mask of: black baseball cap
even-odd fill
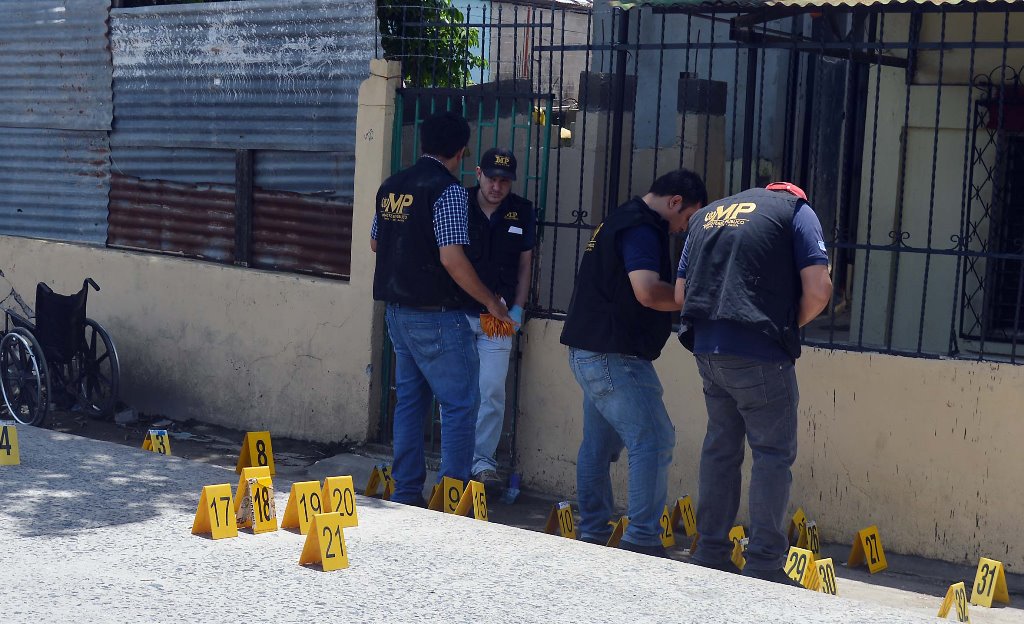
[[[513,181],[517,179],[516,177],[517,161],[511,150],[500,148],[492,148],[483,153],[479,166],[482,172],[488,177],[503,177]]]

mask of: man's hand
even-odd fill
[[[471,263],[466,256],[461,245],[448,245],[439,248],[441,263],[459,287],[487,309],[490,314],[499,320],[514,324],[513,319],[509,316],[507,306],[482,283]]]
[[[516,324],[514,319],[510,316],[508,308],[502,300],[496,297],[493,305],[487,305],[488,313],[500,320],[509,323]]]
[[[678,311],[682,306],[676,302],[673,286],[661,280],[657,272],[649,270],[635,270],[628,273],[633,292],[638,302],[644,306],[659,311]]]
[[[523,315],[524,311],[522,307],[518,305],[514,305],[509,311],[509,315],[515,323],[517,327],[517,332],[521,328],[522,324]]]

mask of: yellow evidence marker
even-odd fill
[[[950,585],[938,611],[937,617],[944,619],[947,617],[951,607],[956,605],[957,622],[970,622],[966,589],[963,581]]]
[[[877,526],[872,525],[859,531],[855,537],[847,564],[850,568],[858,566],[866,561],[870,572],[875,573],[887,569],[887,563]]]
[[[13,425],[0,425],[0,465],[16,465],[20,464],[20,453],[16,427]]]
[[[334,476],[325,479],[322,494],[322,498],[325,504],[324,513],[339,513],[342,518],[342,526],[345,528],[357,526],[358,522],[357,508],[353,480],[351,476]]]
[[[816,522],[812,521],[807,521],[805,524],[806,542],[805,548],[811,551],[816,556],[820,554],[820,539]]]
[[[814,556],[812,552],[806,549],[794,547],[789,548],[785,565],[785,572],[789,578],[799,583],[806,588],[815,591],[819,589],[821,581],[818,575]]]
[[[788,539],[791,546],[796,546],[800,548],[805,548],[807,544],[807,536],[806,529],[807,519],[802,507],[798,507],[792,518],[787,534]]]
[[[383,492],[381,496],[382,500],[388,500],[393,493],[394,489],[394,482],[391,476],[390,467],[386,464],[377,464],[371,473],[366,487],[364,491],[364,496],[376,496],[378,487],[383,486]]]
[[[1007,587],[1004,568],[1002,563],[996,560],[981,557],[972,590],[970,604],[987,607],[991,607],[993,600],[1007,604],[1010,602]]]
[[[463,481],[445,476],[440,483],[435,485],[432,492],[428,506],[428,509],[448,513],[455,513],[460,501],[463,489]]]
[[[248,479],[245,496],[236,518],[238,528],[252,528],[254,534],[276,531],[278,528],[273,484],[270,477],[261,477]]]
[[[469,516],[477,520],[488,521],[488,513],[485,489],[482,483],[477,481],[471,480],[466,486],[454,514],[461,516]]]
[[[236,516],[242,504],[242,500],[247,492],[249,480],[255,478],[270,477],[269,467],[249,467],[243,469],[234,495],[234,509]]]
[[[320,563],[324,572],[346,568],[350,565],[342,528],[343,520],[340,514],[335,513],[314,514],[299,560],[299,565],[306,565]]]
[[[553,535],[556,531],[563,537],[571,539],[576,539],[576,531],[572,507],[568,501],[563,501],[554,505],[547,519],[545,528],[545,532]]]
[[[245,467],[268,467],[271,475],[276,475],[271,439],[269,431],[261,431],[257,432],[246,432],[236,466],[236,472],[240,473]]]
[[[729,539],[733,541],[734,547],[731,558],[732,562],[741,570],[745,567],[745,558],[743,555],[747,541],[744,528],[740,525],[736,525],[730,531],[728,535]]]
[[[688,494],[678,499],[672,510],[672,521],[673,527],[679,527],[681,522],[682,528],[686,536],[692,536],[696,534],[696,521],[691,498]]]
[[[666,505],[659,521],[661,528],[660,537],[663,548],[669,548],[675,546],[675,537],[673,531],[673,527],[672,516],[667,505]]]
[[[628,516],[622,516],[613,525],[613,530],[606,544],[609,547],[618,547],[625,530],[628,526],[629,522]]]
[[[831,558],[816,560],[815,565],[820,581],[818,591],[832,595],[838,595],[836,578],[834,565]]]
[[[165,455],[171,455],[169,437],[166,430],[149,429],[141,448],[150,451]]]
[[[236,519],[233,511],[232,494],[230,484],[207,485],[202,490],[191,532],[196,535],[210,533],[213,540],[238,536]]]
[[[287,529],[298,528],[300,535],[307,534],[314,515],[324,512],[321,496],[321,490],[319,481],[293,482],[285,511],[280,526]]]

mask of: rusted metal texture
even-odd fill
[[[252,265],[261,268],[329,274],[339,276],[349,276],[352,238],[352,207],[350,203],[337,202],[289,192],[256,190],[254,194],[252,237]]]
[[[145,180],[114,174],[111,181],[110,196],[108,245],[116,247],[157,251],[222,262],[232,262],[234,257],[235,196],[233,187],[208,184],[186,184],[163,181]]]

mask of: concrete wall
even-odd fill
[[[374,60],[370,78],[361,86],[358,124],[352,276],[349,282],[231,267],[151,254],[134,253],[22,238],[0,237],[0,267],[11,287],[31,306],[36,281],[45,281],[58,292],[76,292],[85,276],[96,278],[103,291],[89,295],[89,314],[111,333],[120,357],[123,400],[140,410],[246,429],[268,429],[275,435],[321,441],[366,440],[377,420],[371,420],[371,364],[374,337],[382,334],[375,322],[372,294],[373,256],[367,246],[375,194],[389,164],[394,89],[398,81],[397,65]]]
[[[1016,448],[1024,432],[1019,406],[1024,405],[1024,367],[974,362],[932,360],[808,349],[797,365],[800,388],[800,451],[795,467],[790,511],[801,505],[811,519],[817,520],[825,542],[850,543],[858,529],[877,523],[885,549],[973,565],[980,556],[996,557],[1012,571],[1024,569],[1024,550],[1016,538],[1023,510],[1019,477],[1024,471],[1024,455]],[[519,466],[528,487],[566,494],[574,492],[576,455],[582,435],[581,393],[569,370],[565,348],[558,343],[562,322],[531,319],[525,332],[517,447]],[[669,497],[696,494],[699,453],[707,418],[694,358],[672,339],[656,365],[666,391],[665,402],[676,427],[677,442],[669,479]],[[625,507],[627,467],[624,457],[612,469],[617,502]],[[746,499],[744,495],[739,520],[746,521]],[[743,483],[749,483],[749,453]]]

